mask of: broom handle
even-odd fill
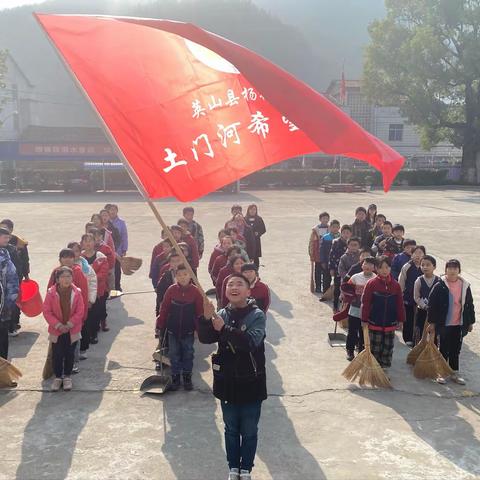
[[[370,351],[370,345],[369,330],[368,325],[369,324],[365,323],[362,328],[363,328],[364,340],[365,349],[368,351]]]

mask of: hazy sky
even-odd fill
[[[5,8],[9,8],[23,5],[28,4],[40,3],[44,0],[0,0],[0,9]]]

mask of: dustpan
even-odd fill
[[[341,347],[345,348],[346,346],[346,335],[343,333],[337,333],[337,330],[338,322],[335,321],[334,333],[328,333],[328,343],[329,343],[331,347]]]
[[[140,387],[140,391],[144,393],[155,394],[163,394],[169,389],[171,382],[171,377],[163,374],[163,368],[164,364],[163,359],[165,348],[165,344],[166,332],[161,343],[154,353],[154,358],[159,362],[160,366],[160,374],[150,376],[145,379],[142,383]]]
[[[346,347],[346,335],[343,333],[337,333],[338,323],[348,317],[349,305],[345,304],[344,308],[338,312],[333,315],[333,320],[335,324],[334,333],[328,333],[328,342],[331,347]]]

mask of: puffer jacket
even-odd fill
[[[4,248],[0,248],[0,322],[8,322],[10,319],[10,313],[15,304],[19,291],[19,281],[14,264],[11,260],[8,251]]]
[[[58,328],[62,321],[62,312],[60,302],[60,297],[57,291],[57,286],[53,285],[48,291],[44,301],[43,310],[43,314],[48,324],[49,339],[55,344],[59,336],[63,334]],[[81,292],[75,285],[72,285],[71,298],[71,305],[70,318],[66,325],[69,327],[70,338],[72,343],[80,339],[80,332],[82,328],[84,313],[84,303]]]

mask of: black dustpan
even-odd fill
[[[152,375],[144,380],[141,385],[140,389],[143,393],[158,394],[162,394],[166,392],[169,388],[171,383],[171,377],[166,375]]]
[[[140,391],[144,393],[157,394],[162,394],[166,392],[169,388],[171,383],[171,377],[163,374],[163,368],[164,364],[163,357],[165,353],[165,345],[166,333],[165,333],[161,342],[156,350],[153,355],[160,365],[160,374],[150,376],[145,379],[142,383],[140,387]]]

